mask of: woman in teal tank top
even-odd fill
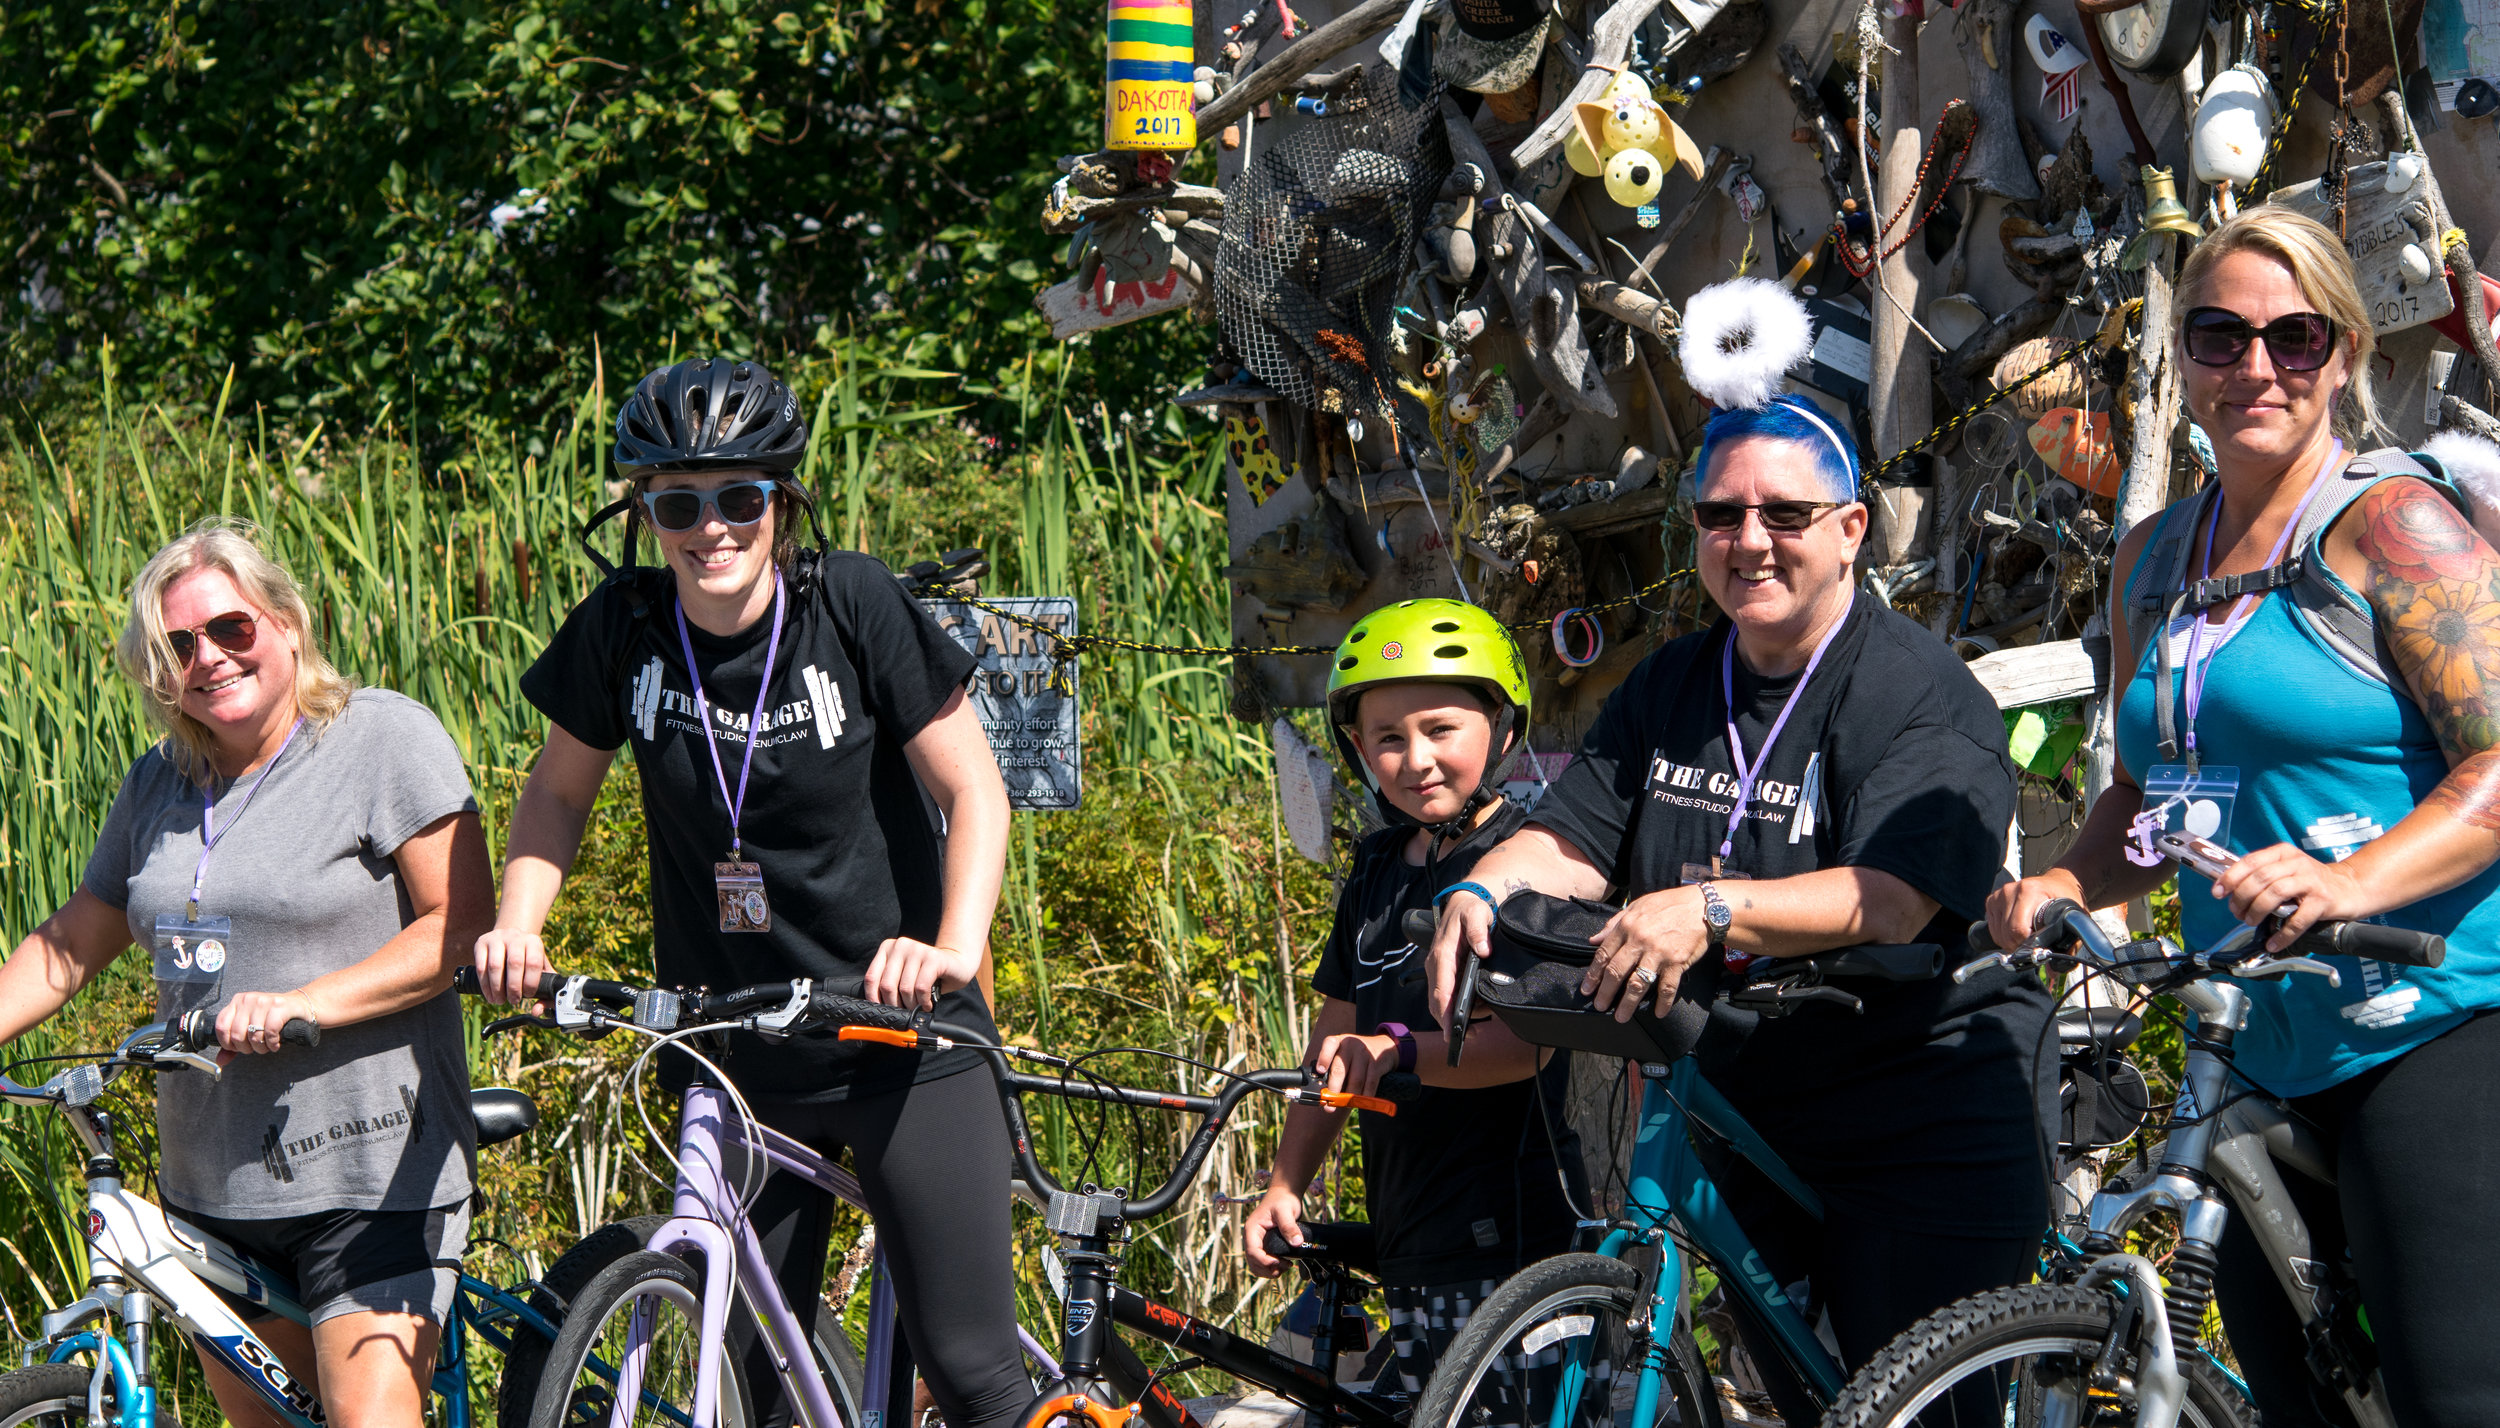
[[[2154,890],[2179,870],[2150,854],[2144,785],[2167,768],[2236,769],[2239,789],[2220,840],[2243,857],[2217,882],[2179,871],[2183,938],[2194,948],[2297,904],[2268,947],[2280,950],[2321,919],[2369,919],[2445,935],[2446,963],[2426,970],[2337,957],[2341,986],[2307,975],[2247,983],[2255,1006],[2236,1044],[2238,1070],[2312,1120],[2335,1153],[2335,1185],[2283,1176],[2327,1263],[2348,1260],[2374,1331],[2391,1411],[2406,1425],[2500,1424],[2500,1316],[2486,1287],[2500,1277],[2500,1243],[2487,1224],[2500,1192],[2500,859],[2500,561],[2441,487],[2353,465],[2342,444],[2378,428],[2368,389],[2373,334],[2340,241],[2316,222],[2262,206],[2216,229],[2180,274],[2176,341],[2187,406],[2216,448],[2219,498],[2183,501],[2127,534],[2116,555],[2112,603],[2118,772],[2068,852],[2050,871],[2001,888],[1989,906],[1993,933],[2010,947],[2052,897],[2105,908]],[[2249,1232],[2235,1216],[2221,1243],[2217,1295],[2228,1334],[2269,1428],[2345,1423],[2344,1409],[2309,1368],[2298,1324]],[[2314,531],[2305,554],[2367,635],[2339,639],[2285,587],[2181,617],[2134,647],[2126,595],[2150,549],[2187,537],[2186,579],[2260,572],[2285,560],[2296,528]]]

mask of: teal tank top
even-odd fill
[[[2237,853],[2287,842],[2322,860],[2339,861],[2401,820],[2444,778],[2449,768],[2427,721],[2407,693],[2360,674],[2336,655],[2277,591],[2269,594],[2209,666],[2196,725],[2203,763],[2239,769],[2240,788],[2227,843]],[[2500,1006],[2500,864],[2453,889],[2371,920],[2445,936],[2448,954],[2441,969],[2421,969],[2344,956],[2324,958],[2341,972],[2340,988],[2313,974],[2244,982],[2253,999],[2249,1024],[2236,1043],[2238,1068],[2275,1094],[2294,1097],[2326,1089],[2445,1033],[2479,1010]],[[2160,761],[2155,723],[2154,651],[2147,647],[2120,705],[2114,729],[2123,765],[2138,779]],[[2239,925],[2202,875],[2179,870],[2182,933],[2191,949],[2210,946]],[[2170,623],[2174,693],[2183,701],[2185,635],[2192,615]],[[2181,502],[2162,518],[2192,519],[2193,504]]]

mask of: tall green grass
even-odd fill
[[[462,452],[430,471],[396,434],[282,433],[223,406],[185,413],[121,402],[108,369],[91,410],[69,424],[9,433],[1,457],[0,634],[0,933],[11,945],[68,897],[122,773],[154,736],[109,655],[137,569],[160,543],[208,515],[250,519],[306,587],[327,653],[350,677],[418,697],[441,716],[479,788],[494,839],[535,753],[543,722],[517,691],[519,674],[598,575],[573,538],[579,521],[615,494],[604,459],[614,395],[596,383],[546,427]],[[1326,927],[1326,881],[1279,850],[1263,738],[1226,718],[1230,670],[1214,656],[1094,651],[1083,659],[1090,806],[1077,814],[1018,815],[996,938],[1002,1025],[1019,1038],[1065,1049],[1137,1045],[1226,1066],[1287,1064],[1299,1051],[1289,979],[1307,971]],[[814,430],[804,471],[836,540],[901,564],[961,543],[989,550],[994,593],[1074,593],[1086,631],[1163,644],[1221,646],[1229,633],[1220,458],[1210,445],[1154,440],[1066,406],[1027,412],[1023,441],[992,449],[952,423],[947,374],[848,343],[810,373]],[[628,1105],[617,1048],[547,1040],[480,1042],[470,1019],[476,1078],[525,1086],[548,1110],[537,1136],[482,1157],[490,1209],[480,1228],[513,1249],[488,1277],[535,1273],[591,1222],[660,1205],[664,1197],[630,1163],[659,1164]],[[0,1302],[20,1327],[84,1277],[72,1157],[50,1119],[23,1110],[0,1115]],[[1185,1211],[1145,1231],[1131,1258],[1133,1282],[1222,1317],[1264,1314],[1226,1245],[1238,1216],[1211,1197],[1254,1193],[1279,1116],[1253,1102]],[[640,809],[630,766],[619,764],[550,935],[582,969],[648,975]],[[1143,1120],[1093,1124],[1051,1107],[1037,1118],[1040,1150],[1064,1171],[1146,1183],[1170,1164],[1175,1128]],[[51,1025],[10,1049],[12,1055],[105,1044],[149,1009],[145,967],[130,955]],[[1200,1090],[1209,1078],[1156,1058],[1105,1060],[1112,1074]],[[148,1087],[133,1081],[133,1135],[146,1132]],[[187,1422],[215,1421],[196,1393],[183,1401]],[[1042,1239],[1028,1228],[1019,1253],[1029,1261]]]

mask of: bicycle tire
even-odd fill
[[[703,1341],[701,1322],[704,1277],[684,1262],[669,1255],[637,1250],[601,1270],[575,1299],[548,1355],[528,1428],[601,1428],[609,1422],[614,1389],[598,1387],[611,1379],[589,1366],[593,1355],[610,1368],[620,1363],[629,1317],[648,1305],[661,1323],[654,1335],[642,1392],[660,1396],[675,1416],[633,1414],[628,1423],[658,1425],[682,1422],[691,1412],[697,1358]],[[737,1355],[722,1354],[719,1383],[719,1428],[751,1428],[754,1401],[747,1391]]]
[[[1562,1419],[1577,1428],[1723,1428],[1715,1393],[1698,1348],[1681,1316],[1665,1343],[1660,1418],[1650,1425],[1628,1425],[1618,1409],[1628,1411],[1636,1363],[1631,1327],[1647,1309],[1648,1290],[1630,1264],[1603,1255],[1565,1254],[1536,1263],[1510,1278],[1478,1307],[1447,1350],[1415,1405],[1410,1428],[1481,1428],[1490,1423],[1521,1422],[1541,1428],[1558,1420],[1551,1406],[1536,1403],[1532,1375],[1512,1377],[1529,1393],[1515,1417],[1483,1387],[1505,1358],[1535,1360],[1559,1343],[1581,1341],[1599,1350],[1609,1389]]]
[[[629,1254],[638,1253],[668,1217],[650,1215],[632,1217],[600,1227],[568,1249],[539,1280],[529,1302],[561,1330],[567,1307],[598,1273]],[[538,1387],[553,1341],[516,1326],[498,1392],[497,1428],[529,1428]],[[810,1337],[818,1362],[843,1423],[861,1425],[865,1374],[858,1353],[838,1324],[828,1325],[820,1314]]]
[[[0,1428],[68,1428],[89,1422],[88,1403],[91,1369],[72,1362],[36,1366],[0,1375]]]
[[[2042,1400],[2060,1384],[2076,1383],[2094,1365],[2109,1334],[2118,1303],[2108,1292],[2066,1285],[2036,1284],[1975,1295],[1933,1313],[1900,1335],[1857,1374],[1824,1421],[1831,1428],[1952,1428],[1954,1405],[1937,1403],[1946,1391],[1984,1372],[1998,1373],[2014,1358],[2036,1356],[2039,1367],[2001,1378],[1990,1393],[1986,1422],[2025,1425],[2044,1421]],[[2187,1390],[2179,1420],[2183,1428],[2256,1428],[2259,1415],[2231,1379],[2192,1346],[2179,1355]],[[2056,1420],[2119,1428],[2136,1421],[2131,1404],[2115,1401],[2088,1406],[2088,1416]]]

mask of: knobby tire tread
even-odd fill
[[[2096,1344],[2107,1337],[2116,1305],[2108,1292],[2071,1285],[2042,1283],[1985,1292],[1944,1307],[1905,1330],[1856,1374],[1825,1418],[1823,1428],[1886,1428],[1902,1406],[1932,1384],[1954,1382],[1955,1371],[1991,1350],[2000,1340],[2064,1331]],[[2179,1362],[2187,1388],[2181,1423],[2197,1414],[2221,1428],[2259,1428],[2256,1410],[2192,1344],[2178,1348]]]
[[[0,1375],[0,1423],[15,1425],[31,1418],[54,1404],[63,1404],[59,1411],[64,1423],[86,1424],[91,1369],[73,1362],[40,1365]]]
[[[1466,1428],[1452,1421],[1461,1406],[1459,1397],[1480,1363],[1498,1352],[1512,1336],[1524,1311],[1556,1294],[1580,1287],[1621,1296],[1621,1306],[1627,1314],[1647,1292],[1632,1264],[1590,1253],[1571,1253],[1540,1260],[1506,1280],[1476,1310],[1445,1352],[1415,1406],[1409,1428]],[[1715,1392],[1701,1364],[1698,1350],[1680,1316],[1669,1342],[1670,1357],[1664,1389],[1691,1428],[1723,1428]],[[1636,1365],[1622,1365],[1618,1371],[1636,1371]]]
[[[602,1225],[568,1248],[546,1271],[527,1301],[561,1330],[567,1307],[597,1274],[626,1255],[641,1250],[666,1217],[648,1214]],[[516,1324],[505,1360],[497,1397],[497,1428],[529,1428],[531,1414],[552,1341]]]

